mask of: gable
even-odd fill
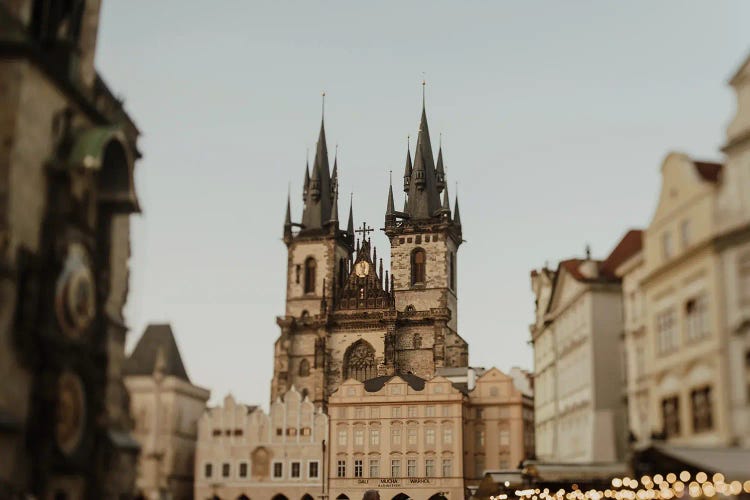
[[[579,293],[584,289],[584,285],[571,276],[570,273],[565,266],[560,266],[552,292],[548,309],[548,314],[554,314],[559,310],[563,308]]]
[[[697,197],[710,192],[714,183],[718,177],[718,172],[716,168],[709,167],[715,164],[695,162],[685,154],[672,152],[662,162],[662,181],[657,206],[651,220],[649,227],[656,226],[665,220],[670,218],[684,208],[685,204],[692,201]]]

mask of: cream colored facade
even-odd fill
[[[627,346],[630,360],[628,382],[631,428],[639,442],[646,443],[655,435],[675,445],[708,446],[750,446],[750,275],[750,117],[750,58],[741,67],[730,83],[737,93],[738,112],[728,127],[725,164],[698,162],[681,153],[669,153],[662,165],[662,185],[657,208],[644,234],[642,254],[623,264],[618,271],[629,291],[637,299],[634,305],[626,305]]]
[[[490,368],[478,378],[474,387],[468,394],[468,404],[464,409],[464,474],[467,486],[478,486],[486,470],[502,470],[517,469],[522,461],[534,455],[534,436],[533,395],[529,381],[532,375],[517,369],[514,377],[504,373],[496,368]]]
[[[362,383],[353,379],[346,380],[329,399],[330,426],[329,481],[329,498],[359,500],[367,489],[378,489],[382,500],[407,497],[417,500],[435,499],[444,497],[450,500],[464,499],[464,474],[462,460],[462,417],[465,397],[448,379],[438,376],[426,381],[413,375],[379,377]]]
[[[272,403],[268,415],[260,408],[237,403],[231,395],[225,397],[222,406],[207,409],[200,419],[195,464],[195,499],[219,498],[224,499],[251,498],[255,500],[311,500],[323,494],[326,465],[324,461],[323,445],[328,436],[328,417],[293,387],[283,397]]]
[[[535,404],[536,458],[547,462],[582,463],[615,461],[624,457],[625,411],[621,391],[622,384],[620,344],[622,329],[622,306],[620,284],[613,274],[610,260],[599,261],[588,258],[562,261],[556,271],[545,268],[532,272],[532,288],[536,297],[536,321],[531,327],[535,365]]]

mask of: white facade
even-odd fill
[[[624,406],[621,401],[620,389],[622,381],[619,340],[622,330],[622,309],[620,285],[603,262],[589,259],[574,259],[561,262],[557,271],[543,269],[532,274],[532,287],[537,298],[536,323],[531,327],[534,346],[535,372],[535,421],[537,458],[548,462],[579,463],[616,461],[624,455]]]
[[[243,497],[255,500],[311,500],[323,494],[324,478],[327,473],[322,443],[328,439],[328,417],[292,387],[284,396],[273,403],[268,414],[259,408],[237,403],[230,394],[225,398],[222,406],[207,409],[199,423],[195,468],[195,498],[201,499],[214,497],[234,499]]]

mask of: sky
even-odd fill
[[[321,119],[321,92],[326,91],[325,122],[330,153],[338,146],[340,193],[354,193],[355,225],[383,226],[390,169],[394,172],[397,207],[404,203],[400,187],[408,136],[416,136],[421,107],[422,81],[426,80],[426,108],[434,147],[441,132],[450,191],[459,195],[465,242],[458,253],[459,334],[470,343],[470,365],[534,368],[528,326],[533,320],[534,297],[530,290],[529,271],[583,253],[588,243],[595,258],[605,258],[628,228],[647,226],[658,199],[661,160],[671,151],[681,151],[700,159],[721,160],[725,129],[735,109],[735,98],[727,81],[750,52],[750,2],[734,1],[628,1],[389,2],[105,0],[102,8],[96,66],[142,131],[135,181],[143,213],[132,218],[131,282],[126,312],[131,350],[149,322],[171,322],[191,381],[212,391],[212,403],[231,393],[242,402],[267,406],[273,369],[273,345],[280,332],[274,318],[284,313],[286,248],[281,240],[287,191],[291,191],[293,220],[301,219],[301,193],[307,149],[313,154]],[[388,241],[381,231],[372,237],[380,255],[387,255]]]

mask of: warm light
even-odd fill
[[[703,490],[703,494],[707,497],[712,497],[716,494],[714,487],[709,483],[705,483],[702,488]]]
[[[707,475],[706,473],[701,471],[702,472],[698,472],[695,477],[696,481],[700,483],[703,483],[707,481]]]
[[[676,493],[680,493],[680,492],[684,491],[685,487],[684,483],[680,481],[676,481],[673,486],[674,489]]]
[[[654,483],[658,484],[657,485],[662,483],[663,481],[664,480],[662,475],[660,474],[656,474],[653,479]]]
[[[682,471],[679,476],[681,481],[684,482],[685,482],[689,481],[691,476],[689,472],[687,471]]]
[[[675,474],[674,473],[670,473],[666,475],[666,480],[671,484],[675,483],[677,480],[677,478]]]
[[[713,483],[723,483],[725,478],[724,479],[724,475],[720,473],[715,473],[713,476]]]
[[[620,488],[622,486],[623,482],[620,478],[616,478],[612,479],[612,486],[616,488]]]
[[[743,485],[744,490],[746,493],[750,493],[750,480],[746,481],[745,481]]]
[[[741,493],[742,489],[742,484],[738,481],[733,481],[730,485],[730,491],[732,495],[737,495]]]
[[[641,483],[645,485],[650,482],[651,482],[651,478],[647,475],[643,475],[641,479]]]
[[[695,482],[691,482],[689,486],[689,493],[691,497],[695,498],[700,496],[702,492],[699,484]]]
[[[674,497],[674,493],[672,489],[667,489],[662,491],[662,497],[667,500],[669,500],[673,498]]]

